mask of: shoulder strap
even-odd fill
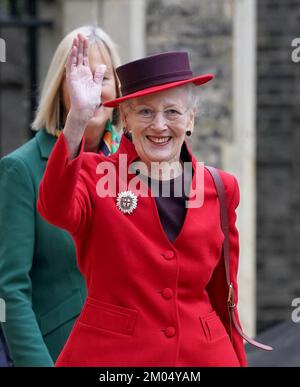
[[[230,278],[230,246],[229,233],[228,218],[226,202],[226,195],[224,185],[221,177],[216,168],[209,166],[205,166],[210,173],[213,179],[217,192],[220,204],[220,209],[221,225],[224,236],[223,247],[222,252],[224,257],[225,265],[226,279],[228,286],[228,298],[227,302],[231,320],[232,320],[235,327],[240,335],[249,343],[263,350],[270,351],[274,349],[267,345],[258,342],[246,335],[242,330],[237,321],[234,313],[236,306],[234,302],[234,290],[233,285]]]

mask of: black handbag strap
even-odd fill
[[[224,259],[225,268],[227,285],[228,285],[228,295],[227,304],[230,318],[230,322],[232,321],[239,334],[249,343],[259,348],[270,352],[273,348],[269,346],[256,341],[248,336],[243,332],[236,319],[235,312],[236,305],[234,301],[234,290],[233,285],[230,278],[230,247],[229,232],[228,217],[226,201],[226,194],[223,181],[217,169],[211,166],[204,166],[210,173],[213,179],[217,192],[220,204],[220,211],[221,227],[224,235],[224,239],[222,248],[222,252]]]

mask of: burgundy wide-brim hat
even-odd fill
[[[134,98],[176,87],[189,83],[199,86],[213,79],[214,75],[209,73],[194,77],[192,71],[189,60],[188,53],[181,51],[172,51],[153,55],[137,60],[128,63],[118,67],[116,70],[121,86],[121,90],[122,96],[113,100],[104,102],[103,105],[107,107],[116,107],[122,102]]]

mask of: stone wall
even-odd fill
[[[161,51],[182,50],[187,50],[190,54],[194,74],[200,74],[208,72],[214,73],[216,77],[213,81],[199,88],[201,99],[199,115],[197,122],[197,127],[191,141],[192,148],[201,161],[215,165],[222,166],[222,141],[232,141],[232,0],[221,1],[217,0],[147,0],[146,34],[146,49],[148,54],[156,53]]]
[[[291,59],[292,48],[291,43],[294,38],[300,38],[300,2],[295,0],[259,0],[257,11],[258,22],[257,105],[257,271],[257,309],[258,329],[262,330],[282,320],[290,319],[292,298],[300,297],[300,283],[299,279],[300,267],[300,198],[299,159],[300,136],[299,132],[300,122],[300,63],[293,63]]]

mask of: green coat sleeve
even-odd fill
[[[35,215],[36,195],[30,174],[23,160],[15,157],[7,156],[0,161],[0,287],[0,297],[6,302],[6,322],[2,322],[2,327],[13,362],[15,366],[53,366],[53,362],[43,339],[32,305],[32,287],[30,273],[33,262],[35,239]]]

